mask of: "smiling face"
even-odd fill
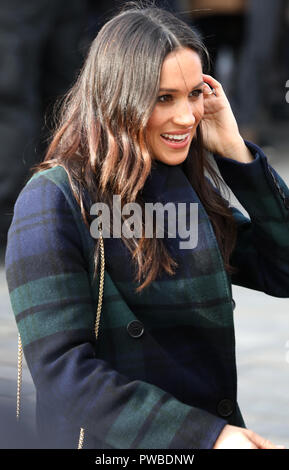
[[[181,164],[187,157],[190,145],[204,112],[203,93],[203,84],[202,65],[199,55],[191,49],[187,48],[180,48],[169,53],[166,57],[163,63],[161,73],[159,95],[156,103],[147,125],[146,134],[150,149],[154,158],[169,165],[174,165]]]

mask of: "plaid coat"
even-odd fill
[[[94,241],[82,220],[79,208],[72,194],[65,170],[60,166],[35,174],[22,190],[15,204],[13,221],[9,230],[6,254],[6,273],[11,302],[24,348],[25,357],[37,390],[37,419],[43,445],[49,447],[72,448],[76,446],[80,427],[85,427],[85,447],[107,449],[151,448],[174,449],[211,448],[226,423],[245,427],[237,402],[237,384],[231,282],[279,297],[289,297],[289,191],[285,183],[270,166],[265,155],[257,146],[247,143],[255,158],[253,162],[247,164],[214,155],[223,178],[250,215],[250,220],[232,207],[238,226],[238,240],[231,262],[240,269],[232,278],[226,274],[214,233],[206,212],[179,166],[160,165],[158,177],[152,181],[147,191],[152,200],[199,202],[199,238],[197,247],[191,250],[178,249],[179,238],[166,240],[179,266],[174,277],[162,275],[140,294],[135,294],[128,249],[117,239],[104,239],[106,264],[103,304],[98,341],[94,338],[94,325],[98,295],[98,278],[92,282]]]

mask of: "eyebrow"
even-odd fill
[[[162,92],[177,92],[180,90],[169,88],[160,88],[159,91]],[[192,88],[193,89],[195,89],[204,84],[204,81],[201,82]]]

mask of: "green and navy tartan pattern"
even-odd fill
[[[214,156],[224,180],[250,215],[250,220],[236,209],[231,208],[238,223],[238,239],[231,263],[240,269],[231,279],[226,273],[210,221],[196,193],[183,173],[181,165],[171,166],[159,163],[146,183],[143,194],[147,201],[174,202],[197,202],[199,206],[198,246],[190,250],[181,250],[178,246],[180,239],[163,239],[179,265],[174,277],[162,275],[140,294],[136,294],[130,253],[120,239],[104,239],[106,265],[103,304],[98,340],[94,337],[94,325],[98,296],[98,279],[92,282],[94,241],[82,220],[79,208],[72,194],[65,170],[60,166],[37,173],[28,182],[19,195],[15,205],[13,221],[9,230],[5,264],[11,302],[24,348],[25,357],[37,391],[37,421],[40,434],[47,447],[72,448],[76,446],[80,426],[86,428],[85,448],[116,449],[176,449],[211,448],[226,423],[245,427],[237,402],[237,384],[231,282],[279,297],[289,297],[289,191],[283,180],[269,165],[266,157],[258,146],[245,142],[255,157],[253,163],[243,164],[228,158]],[[220,415],[218,405],[225,398],[235,404],[232,413],[225,417]],[[130,334],[129,325],[136,320],[142,328],[142,334],[136,337]]]

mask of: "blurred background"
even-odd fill
[[[100,28],[121,5],[128,2],[112,0],[1,0],[0,5],[0,307],[0,448],[36,448],[39,444],[34,436],[35,400],[35,389],[25,362],[23,374],[23,404],[22,427],[15,427],[14,418],[16,403],[17,351],[17,331],[6,284],[4,265],[7,232],[12,220],[14,204],[20,191],[30,177],[30,168],[43,159],[50,131],[53,125],[53,110],[56,102],[72,85],[82,65],[90,43]],[[185,21],[198,31],[210,52],[211,66],[209,73],[222,83],[237,119],[242,137],[262,146],[271,164],[289,186],[289,92],[289,0],[156,0],[156,4],[176,13]],[[289,447],[289,300],[273,298],[262,293],[234,286],[237,361],[239,382],[239,402],[247,427],[279,444]],[[232,203],[239,206],[231,193]]]

